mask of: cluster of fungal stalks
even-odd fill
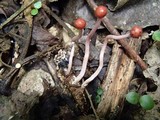
[[[107,12],[107,8],[104,6],[98,6],[95,10],[95,15],[97,18],[97,20],[94,26],[88,35],[86,39],[85,46],[85,54],[84,56],[81,70],[79,74],[74,80],[72,83],[73,84],[77,84],[83,77],[86,71],[88,61],[89,57],[90,49],[90,42],[92,37],[95,33],[96,31],[99,27],[101,23],[103,18],[106,16]],[[94,79],[100,72],[103,67],[103,62],[104,54],[106,47],[108,39],[111,39],[118,40],[130,37],[137,38],[141,36],[143,31],[142,32],[142,28],[138,26],[134,26],[129,32],[123,35],[115,36],[117,35],[108,35],[104,38],[104,42],[100,52],[99,59],[99,65],[96,71],[86,80],[82,83],[81,87],[84,88],[92,81],[94,80]],[[83,31],[86,25],[86,21],[82,18],[77,18],[79,19],[75,20],[74,25],[76,28],[80,30],[80,31],[79,35],[72,39],[73,42],[76,41],[81,38]],[[66,74],[67,75],[69,74],[72,66],[72,63],[74,55],[74,43],[73,46],[71,50],[69,61],[68,68]]]

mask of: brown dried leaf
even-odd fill
[[[150,78],[154,80],[158,86],[160,83],[160,76],[159,72],[160,66],[160,60],[159,62],[160,56],[160,49],[159,51],[160,46],[158,42],[154,44],[153,45],[150,49],[149,48],[144,57],[144,58],[146,62],[149,66],[148,69],[143,72],[143,73],[146,78]]]
[[[44,41],[49,41],[55,38],[53,35],[46,30],[41,27],[35,26],[33,27],[33,31],[32,35],[33,39],[37,42],[41,41],[46,42]]]
[[[11,45],[10,40],[6,38],[0,38],[0,51],[4,52],[10,49]]]

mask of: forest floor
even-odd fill
[[[0,120],[77,120],[159,120],[160,118],[160,54],[160,33],[159,28],[160,18],[159,14],[160,8],[160,3],[156,0],[149,1],[147,0],[116,0],[112,1],[106,0],[45,0],[41,1],[29,0],[1,0],[0,3]],[[154,103],[154,107],[148,111],[144,107],[150,104],[145,98],[143,107],[140,97],[137,104],[131,104],[126,98],[127,93],[130,93],[132,90],[142,96],[146,95],[150,96]],[[107,14],[102,18],[96,18],[96,13],[94,12],[99,5],[107,6]],[[134,25],[138,25],[143,31],[140,37],[133,38],[130,31]],[[74,21],[78,18],[83,18],[87,25],[82,29],[77,28]],[[135,97],[132,101],[135,102]],[[79,22],[80,26],[82,21]]]

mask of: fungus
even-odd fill
[[[125,33],[127,34],[117,36],[115,35],[108,35],[105,37],[103,45],[100,52],[99,59],[99,65],[96,71],[86,80],[85,80],[81,86],[83,88],[85,88],[90,82],[94,80],[94,79],[100,72],[103,67],[103,63],[104,53],[106,48],[107,42],[108,39],[112,39],[117,40],[124,39],[131,36],[132,37],[137,38],[141,36],[142,34],[142,28],[138,26],[133,26],[131,30],[129,31],[131,32]]]
[[[86,25],[86,21],[82,18],[79,18],[75,20],[74,23],[75,28],[79,29],[79,34],[71,39],[72,43],[72,46],[69,59],[68,67],[65,73],[67,75],[69,75],[70,71],[71,71],[73,59],[75,50],[74,42],[78,41],[82,36],[83,32],[83,28],[84,29]]]
[[[74,80],[72,83],[73,84],[77,84],[83,77],[86,71],[88,61],[89,57],[90,45],[90,41],[92,37],[95,33],[96,31],[99,27],[101,23],[103,18],[107,13],[107,8],[104,6],[98,6],[95,11],[95,15],[97,18],[97,20],[94,26],[88,35],[85,43],[85,53],[83,61],[81,70],[79,74]]]

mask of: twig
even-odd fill
[[[97,114],[92,101],[91,98],[91,96],[88,92],[86,88],[85,91],[87,95],[92,109],[95,115],[96,119],[96,120],[100,120],[99,116]]]
[[[12,66],[7,64],[4,62],[3,63],[2,56],[3,52],[1,53],[0,54],[0,62],[5,66],[9,68],[14,68]]]
[[[6,95],[7,96],[11,94],[10,87],[10,86],[12,83],[14,79],[11,78],[15,75],[14,74],[21,68],[14,68],[16,67],[12,68],[8,74],[3,78],[4,79],[0,81],[0,94],[2,95]],[[21,66],[22,66],[28,63],[29,61],[37,58],[37,55],[33,55],[31,56],[30,56],[26,58],[21,61],[20,62]]]
[[[12,93],[8,92],[11,90],[9,88],[13,81],[12,77],[16,74],[15,73],[21,68],[14,68],[16,67],[12,68],[8,74],[3,78],[4,79],[0,81],[0,94],[5,95],[9,95]],[[52,50],[55,49],[55,45],[42,52],[38,53],[35,54],[28,57],[24,59],[19,61],[19,62],[21,65],[22,66],[26,65],[29,61],[40,58],[46,55],[46,53],[47,53]]]
[[[66,29],[69,33],[70,37],[72,37],[72,39],[75,35],[71,29],[58,17],[55,13],[51,11],[49,7],[44,4],[42,5],[44,6],[42,6],[45,11],[49,14],[55,19],[56,19],[58,23]]]
[[[26,41],[26,38],[23,37],[14,33],[10,31],[11,32],[7,33],[9,36],[13,36],[19,39],[21,39],[25,41]]]
[[[127,41],[123,39],[117,41],[126,51],[133,60],[134,58],[135,63],[136,61],[142,69],[142,70],[146,70],[148,66],[147,65],[140,57],[129,45]],[[114,27],[106,16],[105,16],[102,21],[103,21],[104,24],[109,31],[110,32],[115,35],[120,35],[116,29]],[[97,6],[93,0],[86,0],[93,10],[95,10]]]
[[[43,59],[47,66],[49,71],[51,74],[51,75],[54,79],[56,84],[58,85],[60,82],[57,76],[56,66],[55,65],[53,61],[49,60],[47,59],[49,58],[45,58]]]
[[[36,0],[34,0],[31,2],[26,6],[23,5],[23,6],[12,15],[5,21],[0,25],[0,29],[1,29],[6,25],[12,20],[15,18],[21,13],[33,4]]]

